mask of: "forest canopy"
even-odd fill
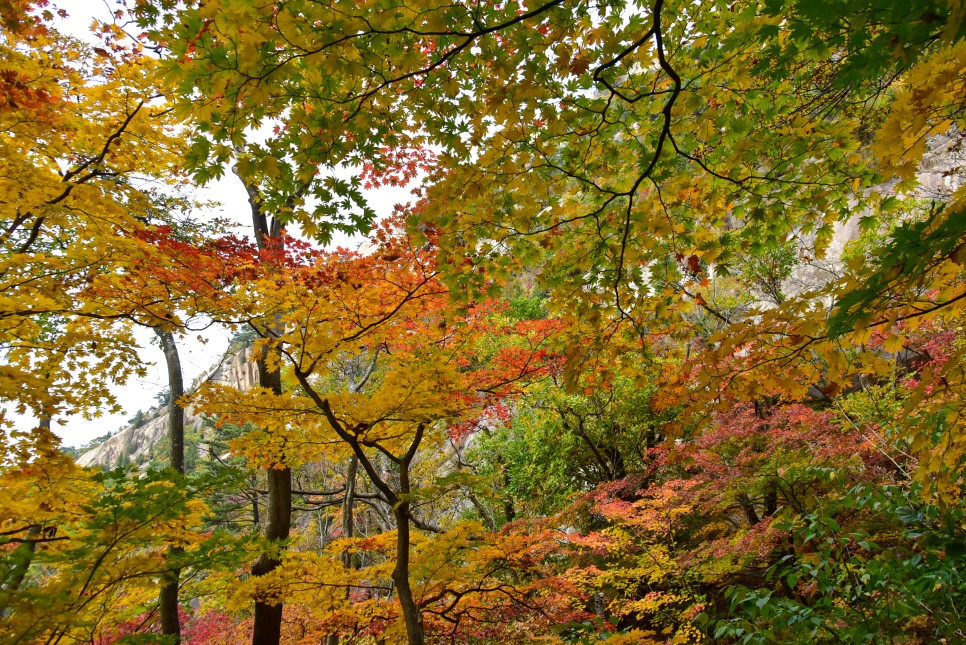
[[[613,643],[965,642],[966,493],[966,363],[966,4],[958,0],[464,1],[446,4],[381,0],[128,0],[84,34],[66,32],[62,20],[73,7],[50,0],[0,0],[0,643]],[[168,387],[150,421],[165,432],[140,458],[83,467],[50,428],[79,413],[91,418],[145,403],[119,400],[111,389],[146,372],[139,330],[149,330],[163,352]],[[251,379],[186,385],[178,348],[198,331],[235,333],[231,350]],[[247,203],[244,229],[210,215],[199,190],[215,182]],[[386,185],[411,191],[391,214],[377,213],[372,194]],[[346,234],[362,240],[354,249],[332,244]],[[138,411],[131,431],[149,423]]]

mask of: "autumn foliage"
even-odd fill
[[[0,1],[0,643],[524,643],[964,642],[966,535],[964,404],[966,16],[961,2],[847,1],[394,3],[377,0],[280,0],[276,2],[135,0],[92,27],[92,41],[61,32],[63,10],[44,0]],[[111,388],[145,372],[137,328],[152,328],[167,344],[217,328],[234,334],[230,352],[248,358],[254,386],[205,381],[164,405],[189,411],[196,424],[134,464],[81,468],[50,428],[78,414],[94,417],[142,402],[118,401]],[[194,189],[215,180],[246,202],[250,233],[208,215]],[[377,214],[375,194],[399,186],[411,190],[411,202]]]

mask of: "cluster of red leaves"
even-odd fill
[[[182,645],[231,645],[246,640],[250,632],[250,626],[244,621],[240,621],[219,610],[211,610],[186,616],[182,609],[181,614],[182,636],[181,641]]]
[[[514,415],[513,409],[505,402],[498,402],[493,404],[485,406],[479,414],[472,418],[459,421],[448,426],[447,434],[450,439],[457,442],[463,441],[481,429],[497,427],[509,424],[512,420]]]
[[[218,303],[228,298],[230,286],[261,278],[267,274],[278,275],[286,272],[295,275],[314,266],[322,253],[306,242],[284,235],[271,240],[262,250],[246,239],[230,236],[207,239],[199,244],[183,239],[170,226],[157,226],[133,232],[127,241],[133,244],[123,269],[113,274],[104,274],[88,280],[87,293],[88,300],[112,307],[121,314],[140,316],[148,312],[173,323],[172,310],[179,308],[191,314],[197,311],[215,312],[220,308]],[[157,320],[149,320],[147,324],[156,324]]]
[[[843,423],[835,414],[796,404],[776,407],[765,412],[750,405],[739,405],[715,416],[709,430],[691,441],[666,444],[652,450],[650,470],[602,485],[582,496],[556,520],[570,526],[565,541],[561,541],[561,557],[571,564],[569,576],[604,592],[610,612],[623,617],[619,627],[653,629],[646,612],[635,614],[638,607],[666,603],[677,608],[683,625],[702,595],[697,586],[682,583],[681,572],[694,572],[697,577],[719,589],[750,576],[758,576],[790,547],[787,523],[793,517],[814,512],[823,499],[834,500],[860,482],[880,483],[894,480],[896,474],[889,461],[859,427]],[[628,575],[645,575],[632,572],[648,570],[655,576],[638,588],[618,586],[624,569]]]
[[[385,147],[380,150],[380,162],[378,166],[371,162],[364,163],[359,177],[363,180],[363,187],[368,190],[387,186],[396,187],[405,187],[422,174],[430,173],[437,165],[437,155],[431,150],[421,145],[412,147]]]
[[[689,469],[713,480],[724,481],[745,477],[751,477],[805,460],[809,465],[840,465],[873,450],[871,446],[859,433],[838,427],[834,412],[818,411],[801,404],[779,406],[759,416],[751,404],[736,405],[730,412],[718,414],[712,427],[690,444],[678,450],[678,454],[688,460]]]
[[[183,266],[204,268],[205,264],[214,264],[222,267],[226,277],[243,276],[242,268],[261,265],[279,268],[294,269],[313,265],[322,252],[308,242],[285,234],[266,240],[265,248],[260,250],[248,239],[229,235],[204,240],[199,246],[178,238],[171,226],[161,225],[136,232],[134,236],[152,245],[163,255],[172,259],[180,259]]]
[[[5,31],[29,40],[38,36],[46,35],[51,31],[46,23],[54,19],[55,14],[62,18],[66,18],[68,14],[65,10],[53,8],[48,0],[4,0],[0,5],[0,21]]]
[[[7,110],[34,110],[42,113],[45,108],[52,104],[59,102],[62,99],[43,88],[37,88],[31,83],[31,79],[13,70],[2,70],[0,74],[0,109]]]
[[[954,347],[962,331],[945,327],[941,321],[927,320],[911,329],[906,325],[901,323],[890,331],[904,338],[902,350],[893,358],[900,372],[905,374],[900,382],[911,391],[921,386],[927,396],[943,386],[941,375],[950,360],[954,358]],[[873,334],[867,346],[887,353],[884,346],[890,334],[883,332]]]
[[[134,271],[142,271],[163,283],[178,284],[188,280],[193,288],[202,292],[228,284],[243,274],[246,268],[258,264],[260,259],[258,250],[247,240],[232,235],[206,241],[199,246],[177,238],[171,227],[164,225],[136,232],[134,236],[148,244],[147,252],[140,262],[134,264]]]
[[[250,626],[218,610],[211,610],[201,613],[188,612],[183,607],[178,610],[181,627],[181,644],[186,645],[234,645],[245,640]],[[161,634],[156,612],[143,614],[132,620],[111,626],[103,631],[98,637],[93,640],[94,645],[112,645],[123,642],[129,637],[140,634]]]

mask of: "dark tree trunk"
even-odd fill
[[[409,645],[423,645],[425,640],[421,612],[414,600],[410,583],[410,538],[411,528],[409,499],[411,493],[410,476],[410,465],[423,436],[424,428],[421,424],[407,452],[399,461],[399,494],[395,500],[393,512],[397,527],[396,565],[392,574],[406,627]]]
[[[258,531],[260,527],[260,518],[258,497],[258,493],[253,493],[250,498],[252,503],[252,517],[253,527],[255,531]]]
[[[409,645],[423,645],[425,639],[423,630],[421,613],[413,598],[409,577],[410,559],[410,537],[409,502],[400,502],[396,507],[393,512],[397,525],[397,541],[396,564],[392,575],[405,623]]]
[[[354,537],[354,504],[356,480],[359,461],[357,456],[353,455],[350,459],[347,470],[345,496],[343,502],[343,509],[342,526],[343,538],[350,538]],[[343,564],[348,568],[352,567],[352,555],[349,551],[346,551],[342,553]]]
[[[169,461],[170,467],[182,474],[184,473],[184,410],[177,402],[184,394],[183,375],[176,343],[172,333],[159,327],[153,327],[164,352],[167,370],[169,391],[168,412],[168,433],[170,445]],[[169,637],[169,642],[180,643],[179,595],[180,569],[172,567],[163,575],[159,597],[159,612],[162,634]],[[183,551],[180,547],[169,547],[168,558],[175,561]]]
[[[760,519],[757,513],[754,502],[751,499],[746,493],[741,493],[736,497],[739,505],[745,514],[749,525],[754,526],[760,522]]]
[[[345,495],[343,500],[342,529],[342,538],[352,538],[354,534],[354,502],[356,481],[359,461],[357,456],[353,455],[350,459],[347,467]],[[344,551],[341,555],[343,565],[347,568],[353,567],[353,559],[350,551]],[[326,636],[325,645],[339,645],[339,634],[330,634]],[[349,596],[348,587],[344,593],[347,600]]]
[[[291,525],[292,492],[292,472],[285,464],[278,464],[279,468],[271,468],[267,474],[268,500],[267,498],[265,537],[270,541],[282,541],[288,539]],[[279,645],[283,607],[280,600],[261,599],[255,601],[252,645]],[[256,186],[239,175],[246,190],[251,211],[254,237],[259,250],[264,251],[281,237],[281,224],[277,217],[269,219],[263,211],[261,197]],[[268,353],[278,349],[265,349],[257,359],[259,385],[278,395],[282,394],[281,376],[278,370],[268,371]],[[279,559],[263,554],[252,567],[252,575],[258,576],[267,574],[280,565]],[[300,195],[294,194],[293,199]]]
[[[267,482],[268,497],[267,501],[265,538],[273,542],[288,540],[291,524],[292,477],[290,467],[268,469]],[[255,600],[253,633],[252,640],[253,645],[279,645],[283,608],[281,601]],[[259,381],[262,387],[266,387],[276,394],[282,394],[280,371],[268,372],[266,365],[266,357],[264,353],[258,360]],[[252,574],[256,576],[265,575],[280,565],[280,559],[263,554],[252,567]]]
[[[618,481],[624,479],[627,475],[627,470],[625,462],[619,448],[615,445],[609,447],[607,451],[610,459],[611,467],[612,481]]]
[[[764,497],[764,514],[769,517],[773,517],[778,512],[778,488],[777,483],[772,479],[767,485]]]

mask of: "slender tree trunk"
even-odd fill
[[[467,492],[467,497],[485,523],[485,524],[489,530],[495,532],[497,529],[496,522],[493,515],[479,499],[477,496],[470,492]]]
[[[754,503],[746,493],[738,493],[737,500],[739,505],[745,514],[748,521],[749,525],[754,526],[760,522],[760,518],[757,513]]]
[[[406,627],[409,645],[423,645],[425,639],[420,611],[414,600],[410,583],[410,535],[411,529],[409,496],[411,492],[409,473],[411,461],[422,436],[422,427],[420,427],[415,439],[404,457],[399,461],[400,473],[400,499],[394,506],[393,513],[397,526],[396,564],[392,574]]]
[[[354,534],[354,502],[356,479],[359,461],[357,456],[353,455],[350,459],[347,467],[345,495],[343,500],[342,529],[342,538],[352,538]],[[353,567],[352,555],[350,551],[343,551],[341,555],[343,565],[347,568]],[[325,645],[338,645],[340,636],[336,633],[326,635]],[[348,600],[350,590],[346,589],[345,596]]]
[[[393,460],[399,467],[399,487],[397,493],[386,479],[382,477],[366,455],[357,437],[347,432],[333,412],[328,401],[312,388],[305,374],[296,369],[294,374],[307,394],[322,411],[331,427],[352,449],[371,482],[384,496],[385,501],[392,505],[392,512],[397,531],[396,563],[391,575],[407,631],[407,641],[409,645],[423,645],[425,641],[421,612],[413,597],[410,581],[410,547],[411,519],[409,498],[411,493],[410,468],[426,430],[424,422],[418,425],[413,439],[404,455]]]
[[[168,403],[168,432],[170,443],[169,459],[171,468],[183,474],[185,470],[184,465],[184,410],[176,403],[184,394],[184,386],[182,370],[177,346],[172,333],[156,326],[154,330],[160,341],[165,357],[170,395]]]
[[[347,470],[346,481],[346,489],[343,504],[342,530],[344,538],[352,538],[354,535],[354,503],[356,479],[359,461],[357,456],[353,455],[350,459]],[[352,566],[352,560],[350,551],[346,551],[342,553],[343,564],[348,568]]]
[[[176,343],[172,333],[159,327],[153,328],[160,341],[164,352],[168,376],[169,393],[168,410],[168,433],[170,445],[169,461],[170,467],[182,474],[184,473],[184,410],[177,402],[184,394],[183,375]],[[180,643],[179,595],[180,569],[172,568],[163,576],[159,597],[159,611],[162,634],[171,638],[173,643]],[[182,548],[173,546],[168,549],[168,559],[177,559],[183,552]]]
[[[767,483],[764,498],[764,514],[769,517],[773,517],[777,513],[778,507],[778,489],[777,482],[773,479]]]
[[[285,541],[289,536],[291,524],[292,475],[289,467],[269,469],[267,473],[267,486],[268,494],[266,514],[265,538],[272,542]],[[279,645],[283,607],[280,601],[272,602],[264,599],[255,601],[253,634],[252,641],[253,645]],[[266,366],[266,356],[264,352],[257,362],[260,384],[276,394],[282,394],[281,379],[279,371],[269,373]],[[280,560],[263,553],[252,567],[252,574],[258,576],[268,574],[280,565]]]
[[[351,538],[354,534],[354,503],[356,479],[359,463],[358,455],[353,455],[349,461],[346,474],[346,485],[342,511],[342,530],[343,538]],[[371,376],[376,366],[378,355],[378,350],[371,358],[367,366],[363,368],[358,358],[347,365],[347,381],[348,391],[353,394],[360,392]],[[349,568],[353,565],[352,554],[348,551],[344,551],[341,555],[344,567]],[[337,633],[326,635],[325,645],[338,645],[339,637]],[[349,597],[348,587],[345,592],[345,599]]]
[[[627,471],[625,462],[619,448],[614,444],[607,449],[612,466],[611,471],[613,481],[617,481],[627,477]]]
[[[252,503],[252,515],[253,529],[257,532],[260,528],[260,519],[259,508],[258,495],[257,493],[253,493],[250,498]],[[258,482],[252,482],[253,486]]]
[[[409,578],[410,558],[410,539],[409,502],[399,502],[393,512],[397,525],[397,544],[396,563],[392,576],[405,623],[409,645],[423,645],[425,639],[423,630],[421,613],[414,600]]]
[[[273,542],[282,541],[288,539],[291,525],[292,492],[292,472],[285,464],[278,464],[278,468],[268,470],[267,484],[268,494],[264,537]],[[280,599],[273,602],[263,599],[255,601],[252,645],[279,645],[283,608]],[[281,234],[281,223],[277,217],[268,218],[262,209],[262,200],[257,186],[238,174],[247,192],[252,217],[253,231],[259,251],[266,251]],[[279,396],[282,392],[280,371],[268,372],[268,352],[275,351],[266,349],[256,358],[260,386]],[[252,575],[258,576],[267,574],[280,565],[280,559],[264,554],[252,566]],[[299,197],[309,187],[307,183],[301,190],[291,196],[292,200]]]

